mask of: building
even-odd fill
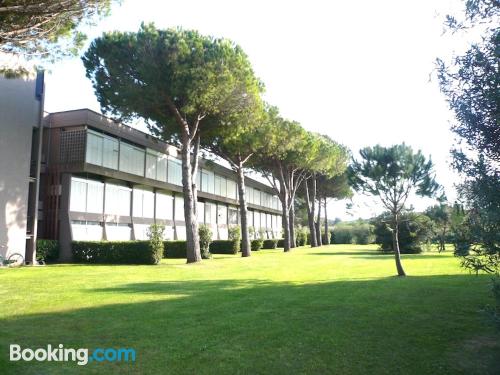
[[[36,192],[38,188],[37,165],[32,163],[39,151],[39,137],[43,116],[44,84],[43,73],[39,73],[31,77],[15,78],[6,78],[0,75],[0,256],[7,257],[11,254],[18,253],[25,254],[25,249],[33,246],[34,235],[37,231],[36,224],[37,203]]]
[[[62,260],[71,260],[71,240],[147,240],[147,230],[152,223],[159,223],[165,225],[165,240],[184,240],[186,235],[181,178],[181,162],[178,149],[134,128],[118,123],[87,109],[48,114],[44,119],[44,131],[41,161],[41,176],[38,238],[60,239]],[[228,226],[239,224],[238,192],[235,173],[230,169],[201,158],[197,178],[198,192],[197,213],[198,221],[211,226],[214,239],[228,239]],[[271,238],[281,236],[281,214],[279,201],[270,187],[248,177],[246,181],[249,212],[249,224],[264,232],[266,237]]]

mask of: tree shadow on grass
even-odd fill
[[[68,348],[125,347],[137,350],[136,363],[91,363],[83,368],[74,364],[31,362],[8,362],[6,354],[0,355],[0,373],[12,374],[123,373],[168,374],[287,374],[294,373],[313,374],[324,373],[365,374],[400,373],[409,374],[460,373],[464,370],[453,359],[465,350],[475,350],[466,344],[479,335],[487,335],[490,329],[487,322],[476,310],[487,301],[487,276],[454,275],[450,276],[410,276],[406,278],[389,277],[371,280],[333,281],[302,284],[253,279],[163,281],[124,284],[114,287],[89,289],[89,297],[76,301],[72,310],[6,317],[0,321],[0,347],[5,354],[10,343],[33,348],[62,344]],[[487,352],[473,353],[466,369],[478,369],[477,374],[497,374],[500,366],[497,346],[491,346]],[[78,304],[95,305],[78,309]]]

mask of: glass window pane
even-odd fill
[[[156,179],[157,175],[157,158],[156,154],[152,154],[148,152],[147,154],[146,152],[146,177],[152,179]]]
[[[143,191],[139,189],[135,188],[133,190],[133,216],[136,217],[142,217],[143,209]]]
[[[174,215],[176,216],[173,218],[177,221],[185,221],[184,214],[184,200],[182,196],[178,195],[176,195],[174,200],[175,202],[175,211]]]
[[[236,208],[232,207],[230,207],[228,211],[228,223],[231,224],[237,225],[238,223],[238,211]]]
[[[169,158],[168,161],[168,182],[172,184],[178,185],[182,185],[182,170],[181,161],[177,159],[173,158]]]
[[[217,204],[217,224],[227,224],[227,206],[221,204]]]
[[[208,170],[204,170],[206,169],[202,170],[207,174],[207,188],[206,192],[211,193],[209,194],[214,194],[214,189],[215,181],[214,183],[215,176],[213,172]]]
[[[156,179],[160,181],[166,182],[167,180],[167,155],[161,154],[158,157],[157,162]]]
[[[121,171],[137,175],[144,176],[145,150],[128,144],[121,141],[120,146],[120,171]]]
[[[86,207],[87,185],[86,180],[84,180],[72,177],[71,180],[71,189],[70,206],[70,210],[80,212],[86,212]]]
[[[223,179],[219,176],[215,175],[214,179],[215,183],[214,194],[220,196],[221,194],[221,179]]]
[[[236,188],[236,182],[228,179],[227,182],[227,197],[233,199],[237,199]]]
[[[103,167],[104,167],[116,170],[118,169],[118,165],[119,145],[118,140],[104,135],[103,140]]]
[[[224,197],[227,197],[227,179],[223,177],[221,177],[220,184],[221,185],[220,190],[220,195]]]
[[[205,206],[204,202],[197,202],[197,217],[198,223],[204,223],[205,211]]]
[[[157,192],[156,195],[156,217],[160,219],[173,220],[173,196],[169,194]]]
[[[104,187],[103,182],[88,180],[87,183],[87,212],[91,213],[95,213],[102,214],[103,212]]]
[[[106,183],[105,186],[105,213],[115,215],[130,216],[131,198],[131,189],[127,187],[123,186]]]
[[[144,190],[143,193],[143,217],[146,218],[154,218],[154,210],[155,208],[154,191]]]
[[[88,131],[87,134],[86,157],[86,162],[97,165],[102,165],[103,142],[103,138],[100,134],[92,132],[93,131]]]

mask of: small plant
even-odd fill
[[[211,254],[209,250],[210,244],[212,241],[212,232],[209,226],[204,224],[201,224],[198,229],[199,235],[199,239],[201,255],[203,259],[210,259],[212,255]]]
[[[254,227],[253,226],[249,226],[248,228],[249,236],[251,240],[256,238],[255,237],[256,232]]]
[[[236,254],[240,251],[241,239],[241,228],[238,226],[231,226],[233,227],[229,227],[228,236],[229,240],[233,242],[233,250],[234,254]]]
[[[306,227],[300,226],[298,227],[297,227],[295,231],[296,233],[296,238],[297,246],[305,246],[307,243],[307,236],[308,232]]]
[[[163,238],[165,227],[159,224],[151,224],[147,231],[147,235],[149,240],[149,246],[151,250],[151,264],[159,264],[163,256],[164,248],[163,242]]]

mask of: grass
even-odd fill
[[[246,259],[222,254],[197,265],[186,265],[183,260],[167,260],[158,266],[57,265],[40,268],[0,269],[0,374],[103,374],[122,373],[145,374],[484,374],[500,374],[500,339],[480,309],[491,301],[487,276],[471,276],[461,270],[456,259],[449,253],[439,254],[434,252],[403,256],[403,264],[410,277],[394,278],[395,268],[392,256],[378,254],[374,246],[333,245],[316,249],[300,248],[286,254],[279,250],[263,250]],[[9,362],[8,347],[11,343],[33,348],[62,344],[66,347],[130,347],[137,351],[136,363],[91,363],[86,366],[58,362]]]

